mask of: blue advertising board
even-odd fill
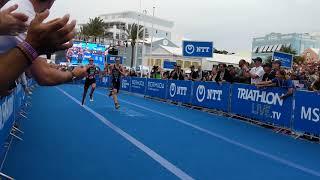
[[[228,112],[230,93],[230,84],[228,83],[224,83],[220,85],[221,84],[210,82],[194,82],[193,87],[192,104],[197,106],[215,109],[220,110],[227,112]]]
[[[0,153],[3,153],[3,150],[4,144],[6,140],[9,135],[14,122],[14,110],[15,106],[14,93],[0,100]]]
[[[123,77],[121,80],[121,90],[128,91],[130,91],[131,87],[131,78],[129,77]],[[111,86],[111,81],[110,84]]]
[[[165,60],[163,66],[164,69],[174,69],[174,67],[176,64],[176,62],[172,62],[168,60]]]
[[[149,79],[148,78],[147,83],[146,95],[152,97],[156,97],[164,99],[166,98],[167,81],[168,80],[153,79]]]
[[[120,56],[107,55],[107,63],[110,64],[115,64],[116,59],[119,58],[120,58],[120,64],[123,64],[123,58],[124,57]]]
[[[167,98],[173,101],[185,103],[191,103],[191,97],[192,85],[192,81],[183,81],[173,80],[169,80],[167,86]]]
[[[281,61],[281,63],[282,67],[291,69],[293,65],[293,55],[291,54],[280,52],[274,52],[273,55],[273,60],[277,60],[276,59]]]
[[[102,78],[102,86],[109,87],[111,86],[111,80],[110,76],[105,76],[103,77]]]
[[[147,79],[146,78],[142,78],[132,77],[131,80],[131,92],[135,93],[144,94],[145,94],[146,90]]]
[[[312,92],[301,91],[297,91],[295,94],[295,105],[294,116],[293,129],[299,131],[311,133],[316,134],[320,134],[320,96],[318,93]]]
[[[271,123],[279,126],[286,127],[290,128],[290,124],[292,117],[292,96],[287,98],[284,100],[280,98],[283,95],[288,91],[282,88],[277,88],[257,89],[255,86],[243,84],[233,84],[232,87],[231,110],[232,113],[259,120],[259,121],[264,122]]]
[[[183,56],[186,57],[209,57],[207,58],[213,57],[213,42],[207,42],[189,41],[183,41]]]

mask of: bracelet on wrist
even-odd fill
[[[38,57],[39,56],[37,52],[30,44],[25,41],[24,41],[20,43],[16,46],[16,47],[23,52],[28,59],[30,64],[32,64],[34,60],[36,60]]]

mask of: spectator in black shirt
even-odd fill
[[[273,73],[272,72],[272,64],[268,63],[264,64],[263,66],[265,73],[263,77],[262,81],[269,81],[275,78],[275,74]]]
[[[215,80],[217,82],[233,82],[233,79],[228,70],[226,64],[220,64],[219,67],[217,76]]]
[[[190,75],[189,80],[196,81],[197,80],[199,76],[198,72],[195,71],[195,67],[193,65],[190,67],[191,71]]]
[[[176,80],[185,80],[183,70],[182,70],[180,65],[178,65],[176,66],[174,71],[172,71],[171,75],[171,79]]]

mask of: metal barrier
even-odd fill
[[[269,88],[259,89],[252,85],[242,84],[238,84],[207,82],[179,81],[171,80],[152,79],[124,77],[122,81],[121,89],[129,92],[141,94],[146,96],[169,100],[175,102],[221,111],[232,116],[239,116],[250,119],[263,124],[303,133],[320,134],[320,112],[319,107],[320,103],[320,95],[316,93],[301,91],[296,91],[294,95],[285,99],[281,99],[281,96],[286,93],[286,89],[282,88]],[[110,77],[107,76],[104,84],[101,86],[110,87]]]

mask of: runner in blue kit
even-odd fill
[[[114,101],[115,107],[117,109],[121,108],[120,107],[118,100],[117,93],[118,95],[121,85],[121,76],[125,76],[125,74],[123,68],[120,63],[120,58],[116,58],[116,62],[115,64],[111,66],[111,83],[112,83],[110,92],[109,96],[112,96]]]
[[[96,86],[96,81],[95,77],[98,73],[99,75],[99,68],[94,65],[94,61],[91,57],[89,60],[89,63],[87,73],[88,74],[85,81],[83,96],[82,101],[82,105],[84,105],[85,100],[87,93],[88,90],[91,85],[90,100],[92,103],[93,99],[93,94],[95,90]]]

